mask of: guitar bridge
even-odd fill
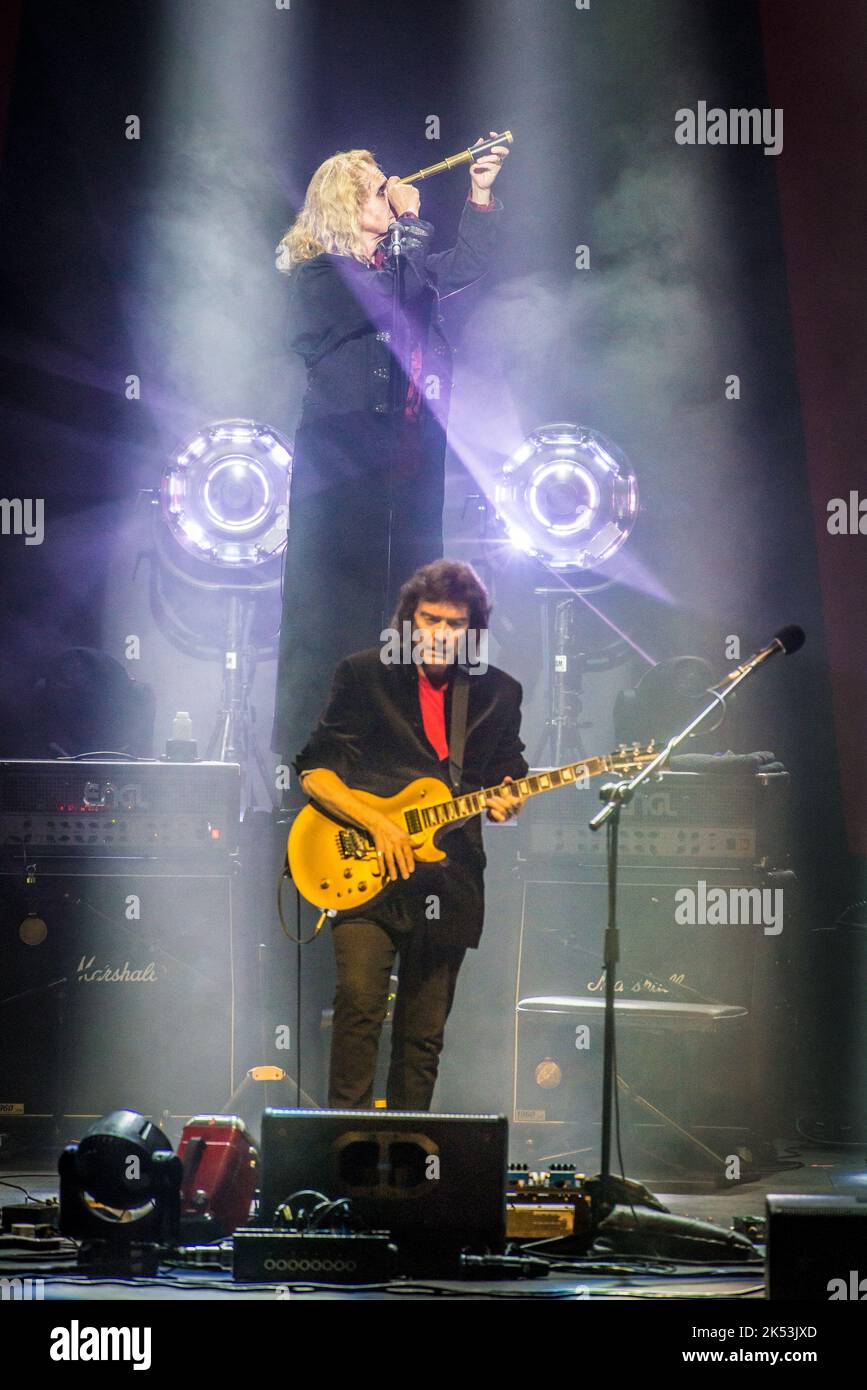
[[[351,828],[343,828],[338,831],[337,838],[338,850],[342,859],[354,858],[363,860],[370,852],[371,844],[364,832]]]

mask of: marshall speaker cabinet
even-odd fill
[[[96,1117],[118,1108],[138,1110],[177,1131],[191,1114],[220,1110],[234,1089],[235,1020],[233,979],[234,887],[238,825],[238,768],[232,765],[65,763],[0,763],[0,1126],[8,1136],[22,1119],[53,1119],[53,1135],[76,1136]]]

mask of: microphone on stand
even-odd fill
[[[779,651],[789,654],[796,652],[805,644],[805,632],[799,625],[787,625],[779,630],[769,644],[763,648],[746,662],[732,671],[716,685],[708,688],[712,691],[724,694],[727,686],[731,683],[742,678]]]
[[[399,221],[395,220],[390,224],[388,229],[389,237],[387,254],[397,257],[402,254],[402,237],[405,229]]]

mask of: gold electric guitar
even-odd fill
[[[439,832],[484,811],[487,797],[511,793],[526,798],[571,785],[582,785],[590,778],[605,773],[630,774],[657,755],[652,742],[645,747],[621,748],[614,754],[589,759],[530,775],[512,782],[454,797],[445,782],[431,776],[414,780],[393,796],[385,798],[360,790],[354,792],[358,799],[375,808],[408,834],[416,861],[432,864],[447,857],[434,841]],[[288,864],[293,881],[303,897],[326,914],[355,910],[373,901],[394,882],[377,856],[371,833],[331,816],[311,802],[296,817],[288,838]]]

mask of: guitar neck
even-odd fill
[[[587,759],[473,792],[460,795],[435,806],[414,808],[417,812],[422,826],[452,824],[480,813],[486,809],[486,799],[493,796],[519,794],[523,799],[584,781],[603,772],[612,770],[612,760],[609,755]]]

